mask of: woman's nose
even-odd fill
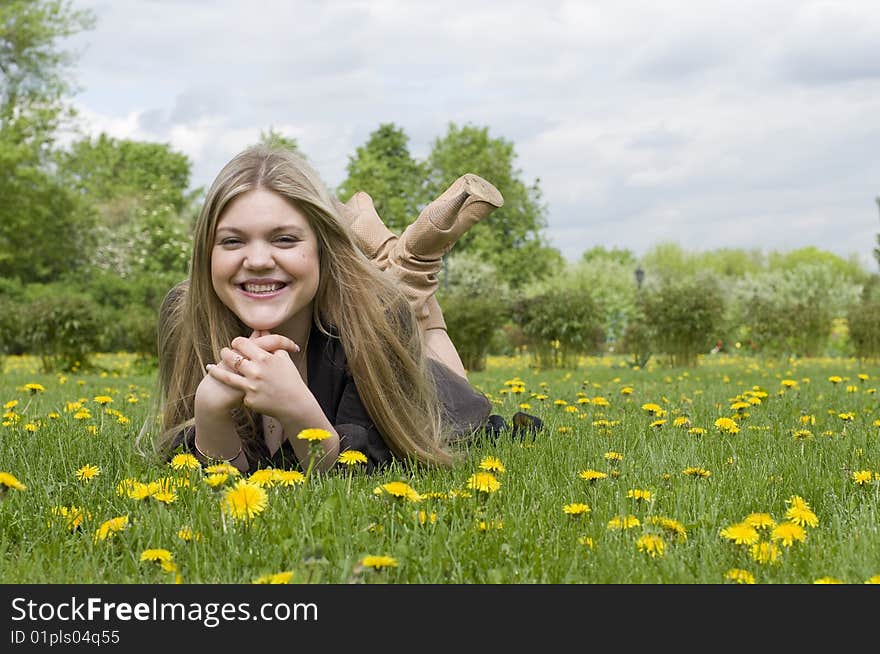
[[[248,243],[245,254],[244,266],[253,269],[261,269],[272,268],[274,264],[271,251],[269,244],[257,242]]]

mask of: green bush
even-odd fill
[[[463,292],[438,293],[438,301],[441,305],[447,325],[447,331],[457,350],[465,368],[470,371],[480,371],[485,369],[486,358],[495,333],[504,323],[507,318],[507,307],[503,299],[489,294],[473,295]]]
[[[856,356],[861,359],[873,359],[880,358],[880,277],[874,275],[864,287],[860,301],[852,306],[847,316],[849,338]]]
[[[717,341],[724,322],[725,305],[724,294],[716,277],[708,272],[694,276],[681,278],[667,277],[644,288],[639,295],[645,321],[650,327],[650,338],[653,349],[669,356],[673,365],[691,366],[695,364],[698,354],[709,352]],[[639,340],[631,335],[630,340]]]
[[[800,264],[788,270],[749,275],[734,286],[733,295],[735,322],[739,325],[741,337],[755,344],[759,352],[779,356],[816,356],[824,353],[828,344],[835,318],[846,316],[850,307],[858,298],[858,286],[842,276],[829,264]]]
[[[90,355],[98,350],[101,340],[101,308],[87,295],[70,293],[64,286],[46,286],[32,300],[22,307],[22,326],[31,352],[41,357],[44,370],[48,372],[59,370],[72,371],[83,368],[88,368]]]
[[[605,331],[601,314],[589,291],[585,289],[551,289],[537,295],[520,299],[514,304],[513,313],[514,322],[520,327],[534,355],[536,365],[546,368],[576,367],[579,354],[596,354],[604,343]]]

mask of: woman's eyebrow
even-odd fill
[[[296,235],[300,235],[304,233],[303,228],[293,224],[288,225],[281,225],[270,230],[270,233],[276,233],[283,232],[292,233]],[[217,233],[226,232],[236,234],[241,234],[246,232],[248,230],[245,230],[230,226],[222,226],[217,228]]]

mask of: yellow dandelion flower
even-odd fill
[[[505,468],[502,462],[497,457],[487,456],[479,464],[480,469],[495,473],[505,473]]]
[[[77,420],[81,420],[90,419],[92,416],[90,411],[86,408],[82,408],[77,411],[76,412],[73,417]]]
[[[319,442],[331,437],[331,433],[327,430],[314,428],[308,428],[300,431],[296,436],[298,439],[310,442]]]
[[[4,472],[0,472],[0,494],[4,493],[7,489],[11,489],[21,491],[27,491],[27,486],[20,482],[15,476],[10,473]]]
[[[578,539],[578,543],[592,550],[595,548],[595,543],[593,537],[583,536]]]
[[[246,521],[254,518],[264,511],[267,505],[268,498],[265,490],[244,480],[239,480],[233,487],[225,491],[221,506],[224,513],[228,513],[231,517]]]
[[[650,427],[654,428],[658,428],[663,426],[667,421],[664,419],[659,419],[650,423]]]
[[[590,469],[579,471],[579,477],[586,480],[590,482],[594,482],[598,480],[605,479],[608,477],[608,474],[603,472]]]
[[[689,467],[682,470],[682,474],[692,477],[696,479],[705,479],[712,475],[711,471],[698,467]]]
[[[339,454],[337,461],[347,466],[352,467],[359,464],[365,464],[369,462],[365,454],[356,450],[347,450]]]
[[[852,478],[855,483],[859,485],[864,485],[880,477],[879,473],[875,473],[870,470],[861,470],[859,471],[854,471],[852,474]]]
[[[661,558],[664,554],[666,543],[659,535],[653,534],[643,534],[636,542],[636,544],[638,551],[648,554],[653,558]]]
[[[607,529],[612,530],[624,530],[634,528],[641,525],[641,521],[635,516],[631,514],[625,517],[616,516],[607,523]]]
[[[230,479],[230,475],[226,473],[214,473],[206,475],[203,481],[208,485],[213,488],[219,487],[225,483]]]
[[[736,544],[743,544],[750,545],[758,542],[760,537],[756,529],[748,523],[740,522],[729,526],[721,530],[720,535]]]
[[[479,520],[476,526],[478,530],[482,532],[486,532],[492,530],[503,530],[503,522],[499,520],[497,521],[491,521]]]
[[[118,495],[124,495],[131,499],[142,500],[146,498],[150,495],[151,491],[148,485],[133,479],[127,478],[119,482],[116,487],[116,491]]]
[[[23,388],[32,394],[40,392],[44,392],[46,390],[44,386],[38,383],[26,383]]]
[[[685,542],[687,539],[687,534],[686,529],[683,524],[673,519],[659,516],[655,516],[650,519],[652,523],[661,527],[666,532],[676,537],[679,542]]]
[[[659,405],[655,403],[646,403],[641,406],[641,409],[655,416],[661,416],[666,414],[666,410]]]
[[[112,397],[105,395],[101,395],[93,398],[94,401],[102,406],[113,402]]]
[[[627,386],[620,389],[620,393],[624,395],[628,395],[632,394],[634,389],[629,386]]]
[[[806,537],[806,533],[803,527],[793,522],[783,522],[776,526],[771,533],[771,541],[779,541],[786,547],[793,545],[794,541],[804,542]]]
[[[169,464],[174,470],[191,469],[198,469],[202,466],[197,459],[192,454],[186,453],[182,453],[174,456],[171,460]]]
[[[500,488],[501,484],[493,474],[489,472],[481,472],[473,475],[468,479],[467,488],[488,494],[496,492]]]
[[[165,504],[170,504],[178,500],[178,495],[174,491],[168,490],[159,490],[149,494],[155,500]]]
[[[786,388],[797,388],[798,384],[799,383],[795,380],[789,379],[783,379],[780,384]]]
[[[422,496],[414,489],[406,483],[399,481],[394,481],[375,487],[373,493],[377,495],[384,494],[399,499],[405,499],[414,502],[418,502],[422,500]]]
[[[589,505],[582,503],[571,503],[563,506],[563,512],[569,515],[576,516],[582,515],[591,511]]]
[[[376,570],[392,567],[398,567],[398,561],[393,557],[381,555],[373,555],[369,556],[365,556],[360,562],[362,566]]]
[[[864,584],[880,584],[880,575],[874,575],[865,581]]]
[[[430,514],[423,510],[421,510],[414,513],[417,520],[421,525],[430,524],[436,524],[437,516],[436,512],[431,512]]]
[[[699,427],[693,427],[689,429],[688,429],[687,433],[698,436],[702,436],[706,433],[706,429]]]
[[[71,532],[75,531],[81,527],[84,519],[91,518],[91,514],[72,504],[70,507],[64,506],[58,506],[52,507],[51,514],[65,519],[65,525]],[[49,525],[53,523],[50,520]]]
[[[838,413],[838,417],[845,422],[852,422],[855,418],[855,414],[851,412],[842,412]]]
[[[718,419],[713,423],[721,432],[731,434],[736,434],[740,431],[739,427],[733,419],[724,417]]]
[[[201,540],[201,533],[193,531],[191,527],[186,526],[178,529],[177,536],[182,540],[188,542]]]
[[[801,526],[817,527],[819,523],[818,518],[807,503],[799,496],[795,495],[785,501],[789,506],[785,514],[785,518]]]
[[[12,409],[19,405],[19,400],[15,399],[13,400],[7,401],[3,406],[4,409]]]
[[[96,466],[85,464],[75,472],[75,476],[78,480],[87,482],[100,474],[100,469]]]
[[[168,549],[147,549],[142,552],[140,556],[140,561],[142,562],[146,561],[158,563],[169,563],[173,560],[173,555]]]
[[[110,519],[102,523],[96,531],[94,537],[95,541],[103,541],[114,534],[122,531],[128,528],[129,524],[129,519],[127,515]]]
[[[833,384],[838,384],[842,382],[843,381],[842,377],[834,375],[829,377],[827,380]]]
[[[769,513],[754,512],[756,513],[751,513],[744,518],[743,522],[757,529],[770,529],[776,526],[776,522]]]
[[[673,426],[678,427],[689,427],[691,423],[688,417],[684,416],[678,416],[673,421]]]
[[[275,481],[275,468],[265,468],[263,469],[259,469],[250,474],[246,480],[251,483],[261,487],[271,487]]]
[[[724,573],[725,579],[738,584],[755,584],[755,578],[753,574],[745,570],[737,568],[733,568]]]
[[[567,434],[571,432],[571,428],[568,426],[561,426],[557,427],[557,433],[563,434]]]
[[[218,474],[224,474],[234,476],[240,476],[241,472],[236,467],[229,463],[223,462],[205,467],[204,472],[209,475]]]
[[[303,473],[295,470],[275,470],[273,476],[275,481],[278,485],[287,487],[297,485],[302,485],[305,481],[305,477]]]
[[[772,564],[777,562],[781,555],[781,551],[775,543],[765,542],[751,544],[749,551],[753,560],[763,564]]]
[[[599,396],[592,398],[591,403],[596,406],[605,407],[610,406],[610,402],[606,398]]]
[[[833,577],[828,576],[824,576],[815,580],[813,583],[816,584],[844,584],[843,581]]]
[[[621,453],[614,451],[608,451],[603,455],[606,460],[613,463],[615,462],[619,462],[623,460],[623,456]]]
[[[283,572],[275,573],[263,575],[259,577],[252,582],[254,584],[270,584],[274,585],[289,584],[293,576],[293,571],[285,571]]]
[[[640,501],[652,502],[654,499],[652,491],[645,489],[632,489],[627,492],[627,497],[635,500]]]

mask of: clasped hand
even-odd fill
[[[249,338],[238,337],[221,350],[221,360],[218,365],[209,365],[204,383],[212,384],[214,393],[221,402],[231,408],[241,404],[261,414],[274,417],[283,423],[295,415],[295,399],[302,396],[306,386],[290,355],[300,351],[299,346],[290,339],[281,335],[255,330]]]

